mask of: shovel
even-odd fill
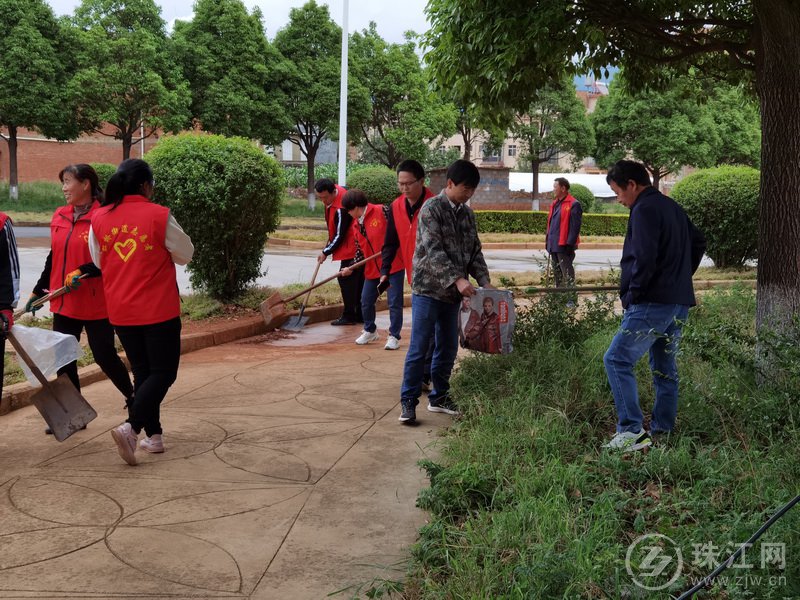
[[[309,290],[305,298],[298,315],[289,318],[289,319],[282,327],[283,330],[295,332],[301,331],[309,319],[309,317],[302,317],[312,290]],[[318,261],[311,280],[311,286],[315,285],[314,284],[321,264]]]
[[[24,361],[41,384],[43,388],[31,397],[32,402],[40,413],[53,433],[56,440],[63,441],[77,431],[83,428],[98,415],[86,400],[76,389],[66,374],[59,375],[54,381],[49,382],[10,330],[6,335],[20,358]]]
[[[43,296],[32,303],[30,307],[37,309],[46,303],[56,298],[61,296],[70,291],[70,286],[63,286]],[[23,309],[14,313],[14,319],[18,318],[27,312]],[[84,274],[79,277],[79,279],[83,279],[88,276]]]
[[[286,310],[285,304],[341,276],[341,271],[287,298],[283,299],[278,291],[261,303],[260,309],[268,330],[276,329],[282,326],[287,320],[289,316]],[[379,257],[381,253],[377,253],[353,264],[347,268],[354,269],[362,266],[368,262]]]

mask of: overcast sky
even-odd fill
[[[376,21],[378,31],[383,38],[391,42],[402,42],[404,32],[410,29],[420,34],[428,29],[424,11],[428,0],[349,0],[349,32],[359,31],[367,27],[370,21]],[[249,10],[258,5],[264,14],[265,26],[268,38],[272,40],[279,29],[288,23],[290,8],[302,6],[307,0],[243,0]],[[156,0],[156,4],[161,7],[164,20],[170,25],[175,19],[190,20],[193,13],[194,0]],[[71,14],[80,0],[48,0],[57,15]],[[326,2],[318,0],[319,4],[327,4],[333,19],[341,26],[343,14],[343,0],[330,0]]]

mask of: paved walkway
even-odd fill
[[[141,464],[131,468],[120,460],[108,431],[125,417],[120,396],[107,380],[84,388],[84,395],[100,414],[87,428],[60,444],[43,433],[44,422],[32,406],[0,416],[0,598],[197,598],[322,599],[329,593],[379,577],[400,579],[406,553],[426,515],[414,506],[417,493],[427,482],[415,462],[432,452],[438,429],[451,421],[447,416],[422,411],[418,427],[401,427],[397,420],[398,389],[408,334],[397,352],[384,351],[382,344],[358,347],[353,344],[359,328],[333,328],[326,324],[310,326],[289,340],[253,338],[184,355],[178,380],[162,406],[166,454],[136,453]]]

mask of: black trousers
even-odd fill
[[[350,276],[337,278],[339,284],[344,306],[342,318],[357,322],[363,322],[363,318],[361,308],[361,296],[364,283],[364,268],[360,267],[353,272]],[[355,263],[355,259],[341,260],[341,270]]]
[[[134,399],[128,421],[137,434],[143,429],[148,437],[162,432],[160,420],[160,405],[177,376],[180,357],[180,338],[181,324],[180,317],[151,325],[114,326],[130,362],[134,378]]]
[[[575,250],[570,250],[565,252],[551,253],[551,257],[556,287],[566,287],[573,286],[575,282],[575,272],[573,264],[575,256]]]
[[[133,387],[126,367],[118,355],[114,343],[114,330],[108,319],[90,320],[81,320],[58,314],[53,314],[53,331],[71,335],[80,340],[81,333],[85,329],[89,345],[95,360],[98,365],[124,397],[128,403],[133,394]],[[58,376],[65,372],[77,390],[81,389],[78,373],[77,361],[74,361],[58,370]]]

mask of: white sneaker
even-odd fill
[[[652,441],[648,433],[643,428],[639,433],[625,432],[619,432],[606,444],[602,447],[620,451],[624,452],[629,452],[641,450],[652,445]]]
[[[384,349],[387,350],[395,350],[399,348],[399,340],[393,336],[389,335],[386,343]]]
[[[146,437],[139,442],[139,446],[144,450],[151,453],[163,453],[165,450],[161,434],[155,434],[152,436]]]
[[[361,334],[355,341],[356,344],[361,345],[365,345],[375,341],[379,339],[379,335],[377,331],[373,332],[369,332],[364,329]]]
[[[120,455],[126,463],[132,466],[137,464],[135,453],[137,446],[138,435],[132,429],[131,424],[127,422],[111,430],[111,434],[117,446]]]

